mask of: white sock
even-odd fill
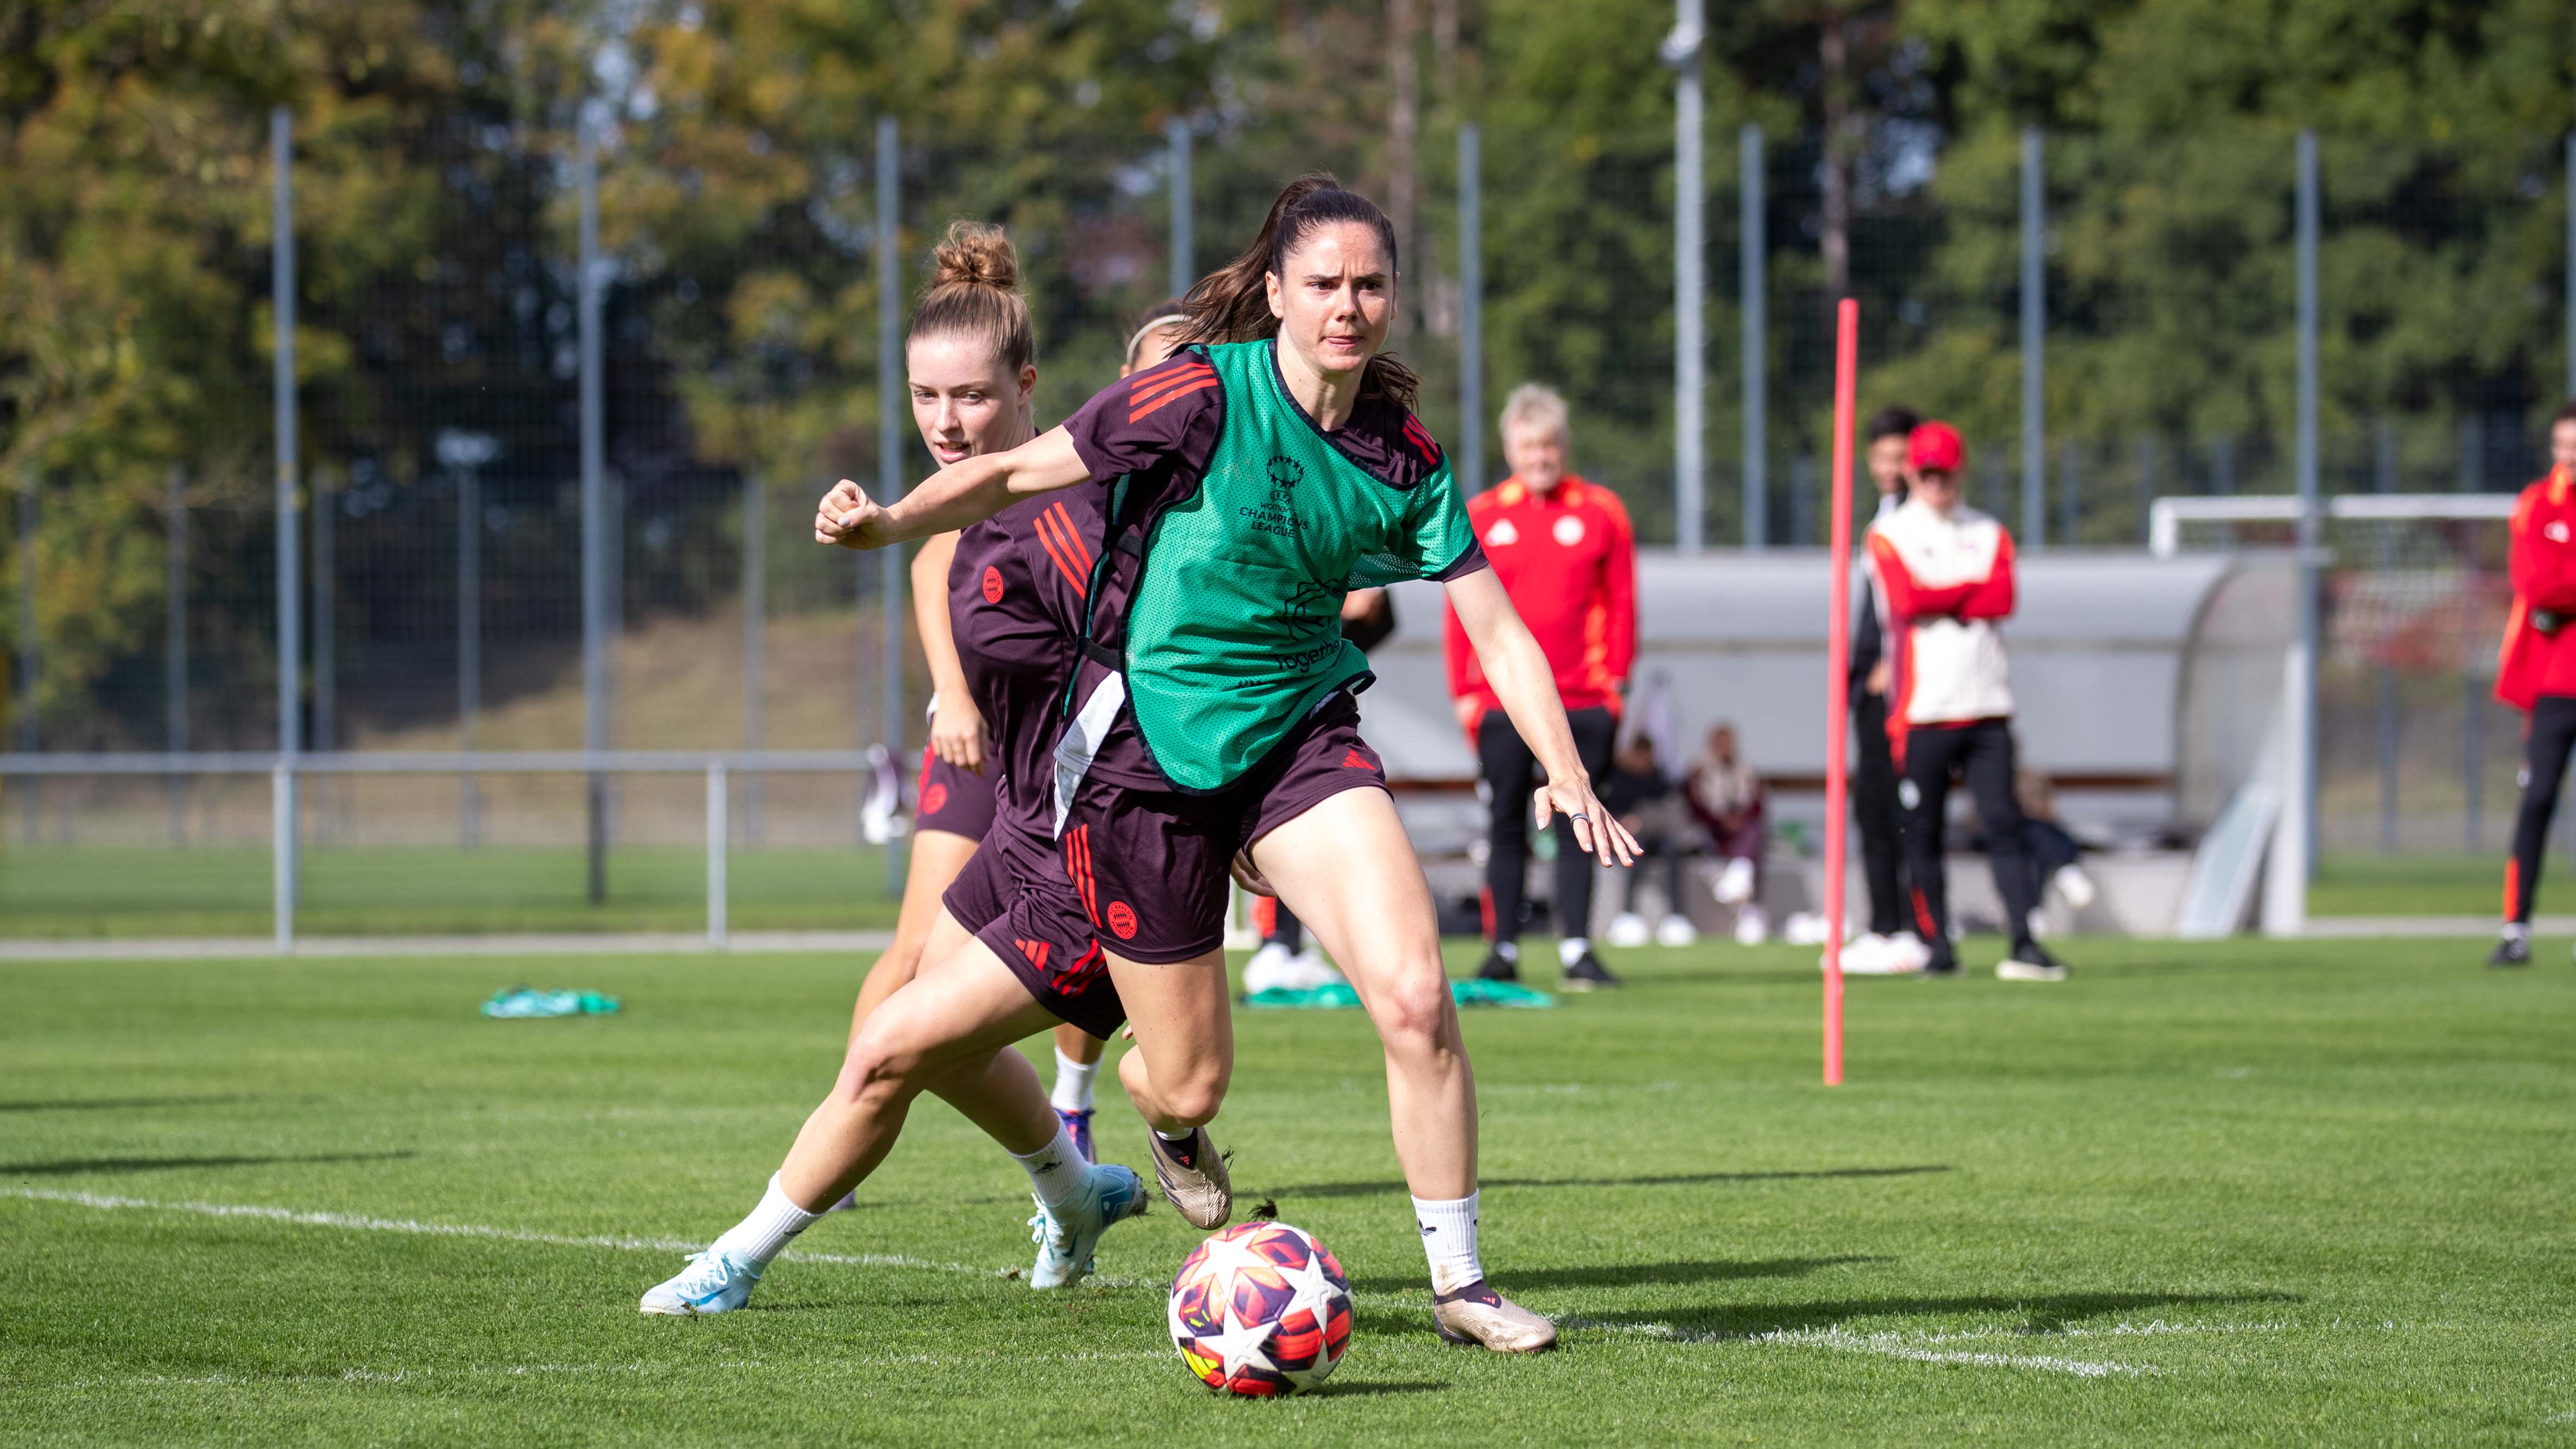
[[[726,1253],[763,1268],[780,1255],[794,1238],[823,1215],[800,1208],[785,1195],[774,1173],[758,1206],[746,1218],[715,1240],[709,1251]]]
[[[1078,1112],[1093,1110],[1094,1085],[1100,1062],[1087,1063],[1076,1062],[1059,1048],[1056,1052],[1056,1072],[1050,1098],[1051,1105],[1059,1111]]]
[[[1412,1201],[1430,1269],[1435,1294],[1448,1292],[1480,1280],[1484,1276],[1477,1250],[1479,1193],[1446,1202],[1413,1197]]]
[[[1576,936],[1559,939],[1558,946],[1561,965],[1570,967],[1585,954],[1591,950],[1591,943],[1588,937]]]
[[[2516,922],[2507,922],[2502,929],[2502,937],[2506,939],[2528,939],[2530,929],[2528,923]]]
[[[1059,1123],[1053,1141],[1032,1154],[1010,1154],[1027,1172],[1038,1198],[1050,1212],[1058,1211],[1078,1195],[1088,1178],[1090,1167],[1079,1154],[1065,1128]]]
[[[1519,949],[1517,941],[1499,941],[1493,947],[1494,953],[1507,962],[1517,963],[1519,956]]]

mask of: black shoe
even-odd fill
[[[1962,973],[1954,952],[1945,941],[1934,949],[1932,955],[1919,974],[1926,979],[1957,979]]]
[[[1622,981],[1607,969],[1592,952],[1587,950],[1575,961],[1561,970],[1561,989],[1568,991],[1587,991],[1603,988],[1613,988],[1622,985]]]
[[[1516,961],[1497,950],[1490,952],[1476,974],[1477,980],[1516,982],[1519,978]]]
[[[2508,933],[2501,936],[2486,962],[2489,968],[2504,968],[2527,967],[2530,963],[2529,935],[2522,933]]]

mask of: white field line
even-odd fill
[[[246,1218],[317,1227],[499,1241],[544,1245],[678,1253],[697,1252],[707,1245],[692,1240],[604,1235],[562,1235],[478,1225],[440,1223],[258,1205],[219,1204],[196,1201],[163,1201],[80,1192],[25,1188],[0,1188],[0,1197],[66,1204],[104,1210],[147,1210],[226,1218]],[[783,1256],[789,1260],[884,1268],[903,1268],[988,1277],[1004,1277],[1003,1271],[892,1254],[840,1254],[793,1250]]]
[[[296,1384],[394,1384],[436,1378],[483,1377],[520,1377],[532,1375],[636,1375],[669,1373],[673,1365],[644,1363],[600,1364],[547,1364],[387,1369],[353,1368],[326,1374],[219,1374],[180,1376],[158,1374],[86,1378],[42,1386],[52,1390],[170,1386],[261,1387]],[[810,1375],[819,1367],[955,1366],[999,1361],[1024,1364],[1156,1360],[1174,1358],[1174,1353],[1073,1351],[1031,1354],[935,1354],[922,1352],[859,1356],[818,1363],[804,1361],[773,1366],[756,1361],[727,1360],[710,1365],[722,1370],[779,1371]]]
[[[564,1235],[480,1225],[442,1223],[260,1205],[155,1200],[72,1191],[0,1187],[0,1197],[109,1210],[137,1210],[277,1222],[302,1226],[556,1246],[678,1253],[695,1252],[705,1245],[691,1240],[610,1235]],[[2155,1369],[2094,1360],[1939,1349],[1935,1343],[1988,1336],[1980,1331],[1912,1339],[1896,1334],[1857,1334],[1841,1328],[1785,1330],[1746,1335],[1689,1332],[1657,1324],[1608,1323],[1578,1318],[1561,1320],[1566,1328],[1590,1328],[1678,1343],[1748,1342],[1869,1353],[1923,1362],[2033,1369],[2090,1378],[2155,1373]],[[896,1254],[841,1254],[793,1250],[783,1256],[788,1260],[865,1267],[913,1269],[988,1278],[1007,1276],[1005,1271]],[[2107,1330],[2067,1330],[2067,1336],[2274,1331],[2281,1325],[2168,1325],[2159,1320],[2141,1327],[2124,1323]],[[1418,1301],[1401,1294],[1354,1293],[1354,1300],[1374,1306],[1420,1308]],[[119,1382],[220,1383],[240,1381],[219,1375],[198,1379],[123,1380]],[[1112,1287],[1162,1286],[1102,1275],[1097,1281]],[[621,1369],[580,1366],[580,1371],[614,1372]],[[906,1361],[945,1362],[934,1355]],[[527,1371],[558,1371],[545,1365]]]
[[[1567,1328],[1592,1328],[1664,1342],[1698,1344],[1739,1343],[1819,1348],[1876,1355],[1926,1363],[2036,1370],[2085,1378],[2155,1374],[2159,1370],[2107,1361],[2068,1358],[2054,1355],[2023,1355],[1930,1348],[1898,1334],[1858,1334],[1842,1328],[1778,1330],[1748,1334],[1691,1332],[1660,1324],[1609,1323],[1577,1318],[1562,1321]]]

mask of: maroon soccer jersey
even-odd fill
[[[1124,533],[1142,546],[1162,512],[1188,503],[1197,493],[1224,427],[1227,398],[1204,352],[1185,349],[1098,394],[1063,424],[1096,486],[1068,490],[1116,501],[1111,537]],[[1443,457],[1403,406],[1374,397],[1358,404],[1343,428],[1316,433],[1364,471],[1395,489],[1409,490],[1437,472]],[[1175,788],[1154,763],[1128,712],[1122,711],[1086,776],[1130,788],[1168,790]],[[1113,656],[1122,646],[1126,610],[1144,566],[1142,551],[1117,555],[1103,572],[1091,605],[1090,641]],[[1481,547],[1473,544],[1436,578],[1443,582],[1488,566]],[[1096,656],[1081,661],[1075,700],[1085,699],[1109,669]],[[1374,677],[1363,675],[1351,685],[1355,693]]]
[[[982,711],[995,748],[999,787],[1005,794],[1052,789],[1052,753],[1061,720],[1059,712],[1084,620],[1085,601],[1101,546],[1102,519],[1095,491],[1078,488],[1024,500],[962,531],[949,577],[949,606],[954,639],[970,692]]]

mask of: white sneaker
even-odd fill
[[[1822,946],[1831,934],[1824,916],[1816,912],[1801,911],[1792,913],[1783,924],[1781,939],[1787,944],[1805,946]]]
[[[764,1269],[729,1254],[720,1254],[710,1250],[691,1255],[689,1268],[645,1293],[639,1305],[642,1314],[665,1316],[697,1316],[726,1312],[743,1307]]]
[[[1695,944],[1699,938],[1695,927],[1686,916],[1676,912],[1666,916],[1657,925],[1654,932],[1654,938],[1658,944],[1667,947],[1685,947]]]
[[[1736,857],[1729,860],[1713,886],[1713,894],[1717,902],[1724,905],[1739,905],[1751,899],[1754,887],[1754,864],[1749,858]]]
[[[1029,1282],[1033,1289],[1052,1289],[1073,1282],[1093,1271],[1096,1244],[1109,1225],[1143,1214],[1149,1200],[1137,1172],[1117,1164],[1092,1166],[1083,1192],[1060,1217],[1049,1213],[1042,1203],[1029,1222],[1038,1249]]]
[[[2052,886],[2069,907],[2079,911],[2089,907],[2097,897],[2098,889],[2095,883],[2079,864],[2071,863],[2056,871],[2050,880]]]
[[[1283,944],[1273,941],[1264,943],[1252,954],[1245,967],[1242,990],[1249,995],[1272,989],[1298,989],[1293,980],[1294,954]]]
[[[1652,931],[1644,919],[1632,911],[1624,911],[1616,915],[1606,931],[1607,942],[1617,948],[1634,948],[1644,946],[1652,937]]]
[[[1747,904],[1740,907],[1737,913],[1734,928],[1734,938],[1739,944],[1748,946],[1762,944],[1768,938],[1768,926],[1767,917],[1758,905]]]
[[[1318,949],[1311,947],[1289,959],[1283,975],[1292,990],[1312,990],[1331,985],[1344,984],[1345,978],[1338,970],[1328,963]]]
[[[1896,974],[1898,957],[1891,950],[1888,937],[1874,933],[1867,933],[1843,944],[1840,957],[1841,970],[1846,975],[1874,976]]]
[[[1891,963],[1890,974],[1905,974],[1923,971],[1932,961],[1932,953],[1928,945],[1913,933],[1900,933],[1893,936],[1884,937],[1886,954]]]

